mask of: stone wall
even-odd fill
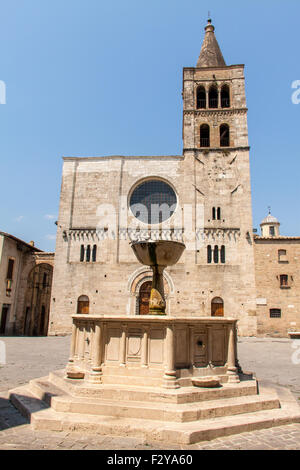
[[[300,238],[269,238],[255,237],[255,270],[257,290],[257,304],[258,334],[262,335],[279,336],[287,336],[289,331],[300,331],[300,299],[299,295],[300,277]],[[281,318],[270,318],[270,309],[281,309]],[[281,286],[280,279],[280,275],[288,275],[287,285]],[[280,254],[286,251],[286,255]]]

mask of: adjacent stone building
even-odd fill
[[[239,334],[254,335],[257,331],[254,243],[252,221],[247,114],[243,65],[226,65],[214,33],[210,19],[205,29],[205,37],[196,67],[183,68],[183,155],[155,156],[116,156],[92,158],[76,157],[64,158],[49,331],[50,335],[70,333],[72,313],[141,315],[148,313],[150,271],[137,263],[129,242],[138,239],[167,239],[184,240],[187,249],[177,265],[165,271],[165,286],[168,314],[186,316],[229,316],[239,319]]]
[[[27,243],[11,235],[4,232],[0,232],[0,321],[0,335],[46,335],[48,330],[49,312],[52,278],[54,259],[54,253],[46,253],[35,247],[33,242]]]
[[[255,244],[255,267],[257,298],[257,331],[258,335],[282,336],[287,336],[289,332],[300,332],[300,237],[285,237],[280,235],[280,224],[276,218],[270,214],[261,222],[261,236],[256,236],[254,240]]]

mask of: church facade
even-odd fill
[[[266,249],[262,237],[253,236],[246,97],[243,65],[226,65],[214,33],[214,27],[209,19],[197,66],[183,69],[183,155],[153,156],[64,157],[51,304],[49,334],[68,334],[71,330],[71,315],[77,313],[148,315],[151,273],[147,267],[138,264],[129,243],[135,240],[164,239],[184,241],[186,249],[178,264],[165,270],[164,280],[168,314],[184,316],[221,316],[238,318],[239,335],[251,336],[268,326],[258,316],[267,314],[268,302],[263,292],[256,290],[257,273],[255,263],[261,263],[255,258]]]

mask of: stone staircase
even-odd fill
[[[219,388],[212,389],[193,387],[185,387],[175,390],[168,390],[152,387],[100,385],[88,385],[82,380],[69,380],[64,378],[64,371],[57,371],[44,378],[32,380],[28,385],[10,391],[10,400],[31,423],[34,429],[58,431],[75,431],[79,432],[143,438],[150,441],[165,441],[176,444],[190,444],[223,436],[296,422],[300,422],[300,408],[291,393],[285,389],[275,389],[260,387],[259,394],[256,379],[246,379],[237,384],[224,384]]]

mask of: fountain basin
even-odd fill
[[[163,240],[157,241],[150,241],[144,242],[138,241],[131,244],[133,250],[139,262],[144,265],[151,266],[162,266],[167,267],[176,264],[180,258],[185,248],[184,244],[180,242]]]

